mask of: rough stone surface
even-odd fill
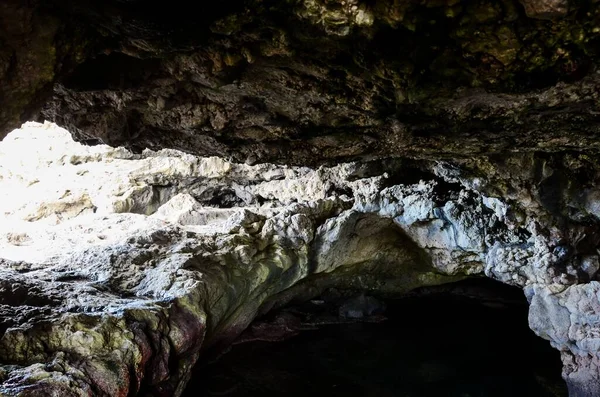
[[[90,41],[84,38],[82,26],[66,25],[44,8],[40,1],[4,0],[0,6],[0,126],[0,140],[4,137],[8,132],[35,117],[41,107],[51,98],[55,81],[72,69],[85,58]]]
[[[573,396],[595,396],[600,388],[600,370],[598,356],[600,349],[600,294],[600,283],[595,280],[587,284],[572,286],[558,293],[551,293],[547,290],[535,288],[531,303],[529,323],[531,328],[539,335],[549,340],[553,346],[561,351],[563,366],[563,375],[569,387],[569,394]]]
[[[1,136],[44,107],[41,115],[68,128],[78,140],[126,146],[135,150],[173,148],[200,155],[223,156],[243,162],[272,162],[302,165],[386,156],[449,158],[513,151],[551,151],[584,148],[597,154],[599,76],[597,72],[600,12],[594,1],[539,0],[429,1],[354,0],[242,1],[216,3],[199,14],[188,1],[174,0],[166,8],[162,2],[146,1],[53,0],[48,2],[9,0],[0,9],[2,19],[0,65]]]
[[[466,172],[460,174],[452,164],[441,162],[393,162],[349,163],[315,169],[285,166],[233,164],[217,158],[201,158],[171,150],[133,154],[124,149],[100,145],[89,147],[73,142],[66,131],[48,124],[29,124],[8,136],[0,146],[0,191],[2,195],[0,231],[0,394],[11,396],[63,395],[72,396],[179,395],[201,351],[220,349],[232,343],[258,315],[295,299],[311,299],[331,287],[391,296],[406,293],[418,287],[431,286],[483,275],[523,288],[531,303],[530,327],[563,353],[564,375],[574,395],[593,395],[598,377],[597,353],[600,348],[598,256],[567,240],[570,227],[557,228],[556,221],[572,222],[559,213],[547,213],[534,192],[521,189],[519,196],[530,195],[531,201],[513,202],[510,197],[488,195],[489,188]],[[370,300],[351,304],[344,317],[373,314],[377,310]],[[596,206],[588,199],[580,214],[570,213],[574,220]],[[25,147],[39,159],[36,163],[19,155]]]
[[[523,4],[526,13],[529,17],[543,19],[552,19],[565,16],[568,14],[569,2],[566,0],[521,0],[521,4]]]

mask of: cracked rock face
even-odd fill
[[[448,283],[468,277],[484,276],[522,287],[531,303],[530,327],[562,352],[565,376],[573,396],[593,396],[597,391],[599,375],[597,361],[600,306],[598,302],[598,254],[568,235],[576,220],[589,215],[591,204],[565,216],[549,210],[533,184],[526,188],[527,179],[510,178],[521,190],[514,190],[515,197],[530,197],[529,201],[493,194],[491,188],[453,163],[421,161],[375,161],[368,163],[349,163],[315,169],[289,166],[235,164],[216,158],[202,158],[171,150],[134,154],[124,149],[99,145],[90,147],[73,142],[68,132],[50,124],[29,124],[9,135],[0,145],[0,217],[0,394],[11,396],[65,395],[70,396],[180,395],[195,363],[207,349],[221,349],[235,340],[259,314],[298,299],[314,297],[331,287],[395,296],[420,287]],[[37,162],[20,157],[23,147],[36,154]],[[503,179],[499,165],[495,176]]]

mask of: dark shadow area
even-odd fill
[[[88,60],[77,67],[69,77],[62,82],[65,87],[71,89],[78,91],[113,90],[124,90],[138,87],[144,83],[154,73],[158,70],[160,65],[158,60],[154,59],[140,59],[117,53],[107,55],[100,55],[95,58]]]
[[[184,396],[340,396],[465,397],[566,396],[566,387],[561,378],[560,354],[529,330],[527,320],[527,303],[521,290],[484,280],[419,291],[403,299],[387,301],[386,321],[375,323],[361,322],[321,326],[318,330],[308,331],[282,342],[251,342],[236,345],[216,362],[197,368]]]

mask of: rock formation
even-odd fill
[[[200,155],[221,156],[244,162],[273,162],[302,165],[387,156],[447,158],[506,153],[516,147],[519,151],[598,150],[599,120],[597,106],[600,83],[596,69],[600,40],[600,12],[594,1],[534,0],[437,1],[379,0],[370,2],[355,0],[248,0],[214,4],[198,13],[194,3],[186,2],[66,0],[36,1],[6,0],[2,6],[0,72],[1,136],[38,114],[67,128],[79,140],[126,146],[135,150],[173,148]]]
[[[530,327],[560,351],[571,396],[600,396],[600,310],[598,287],[600,229],[599,100],[600,8],[595,0],[370,0],[242,0],[215,3],[199,12],[188,1],[4,0],[0,6],[0,139],[0,342],[0,394],[25,396],[48,395],[178,395],[201,351],[226,346],[258,315],[295,299],[314,297],[331,286],[395,295],[420,287],[483,275],[522,288],[530,303]],[[7,137],[8,132],[29,120],[51,120],[65,127],[31,125]]]
[[[585,243],[594,232],[577,234],[579,245],[558,239],[551,214],[545,217],[533,191],[520,191],[533,196],[530,201],[488,196],[484,185],[475,178],[463,177],[447,163],[423,161],[349,163],[315,169],[285,166],[233,164],[218,158],[203,158],[171,150],[134,154],[124,149],[100,145],[89,147],[73,142],[68,132],[49,123],[28,125],[8,136],[0,145],[0,187],[3,218],[0,231],[1,282],[0,287],[0,392],[6,395],[32,396],[56,393],[70,396],[167,395],[177,395],[182,391],[201,350],[227,346],[261,313],[295,299],[315,297],[330,287],[367,291],[384,296],[398,295],[419,287],[446,283],[481,274],[523,288],[531,302],[530,323],[533,330],[563,352],[564,375],[578,395],[593,395],[597,323],[598,254],[587,250]]]

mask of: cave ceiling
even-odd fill
[[[205,4],[190,2],[62,0],[42,1],[6,0],[0,6],[0,137],[30,119],[55,121],[69,130],[77,140],[90,144],[123,145],[133,150],[173,148],[199,155],[215,155],[247,163],[268,162],[307,165],[396,156],[435,159],[455,159],[514,152],[598,151],[600,123],[598,102],[600,75],[596,72],[600,49],[600,10],[594,1],[537,0],[462,0],[370,0],[234,1]]]

